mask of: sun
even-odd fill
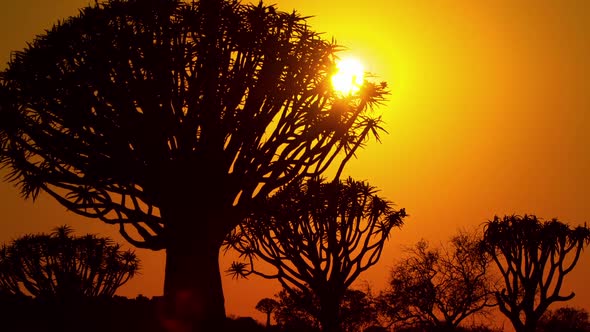
[[[361,62],[355,58],[350,57],[339,60],[336,64],[337,72],[332,77],[332,85],[334,90],[338,93],[344,95],[350,95],[359,91],[364,81],[364,68]]]

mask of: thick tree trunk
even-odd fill
[[[342,332],[342,327],[340,317],[340,305],[341,297],[332,294],[328,295],[322,294],[320,301],[320,315],[319,319],[322,327],[322,332]]]
[[[162,211],[163,215],[167,221],[166,236],[167,246],[164,290],[165,306],[162,324],[166,332],[204,332],[223,331],[222,327],[225,322],[225,313],[224,300],[219,263],[219,252],[230,220],[224,220],[224,214],[218,204],[199,204],[194,201],[181,204],[174,204],[179,208]]]
[[[164,291],[168,319],[166,328],[168,332],[201,332],[214,331],[225,321],[225,314],[224,299],[218,260],[219,244],[211,243],[202,236],[195,236],[189,244],[187,240],[179,240],[177,245],[172,245],[167,249]]]
[[[537,320],[533,320],[527,319],[522,330],[522,332],[535,332],[537,328]]]
[[[525,318],[523,323],[521,317],[517,315],[507,316],[509,317],[516,332],[535,332],[537,327],[538,320],[539,319],[533,315],[535,314],[525,314]]]

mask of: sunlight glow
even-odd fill
[[[337,72],[332,77],[332,85],[335,91],[343,95],[349,95],[358,92],[364,81],[364,68],[361,62],[354,58],[345,58],[338,61],[336,65],[337,67]]]

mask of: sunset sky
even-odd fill
[[[390,267],[399,256],[402,248],[424,238],[435,244],[445,240],[459,229],[477,227],[495,215],[532,213],[544,218],[557,217],[574,225],[590,221],[590,1],[582,0],[405,0],[354,1],[346,0],[275,0],[279,10],[290,12],[294,9],[306,16],[315,16],[308,21],[313,28],[349,48],[348,54],[362,60],[366,69],[390,84],[391,92],[388,103],[381,108],[389,135],[382,136],[382,144],[371,142],[347,168],[346,173],[358,180],[367,180],[381,190],[381,195],[404,207],[410,215],[402,229],[394,231],[379,264],[360,277],[377,290],[384,288]],[[44,194],[35,203],[21,199],[12,184],[0,182],[0,243],[27,233],[47,231],[60,224],[70,224],[79,233],[101,233],[123,243],[115,228],[71,214]],[[21,50],[28,41],[58,20],[77,13],[77,9],[93,1],[83,0],[29,1],[0,1],[0,69],[8,61],[11,50]],[[257,279],[235,281],[227,277],[224,281],[227,314],[261,317],[253,308],[262,297],[271,297],[278,289],[278,283]],[[120,290],[121,295],[162,295],[164,253],[138,250],[143,272]],[[578,294],[569,304],[590,309],[590,288],[586,279],[590,271],[590,251],[587,251],[563,289]],[[223,259],[226,267],[232,259]]]

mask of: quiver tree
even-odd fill
[[[108,238],[99,237],[90,234],[82,236],[72,236],[72,229],[66,226],[56,228],[52,234],[25,235],[0,248],[0,292],[53,300],[71,300],[83,297],[97,297],[101,296],[112,297],[117,289],[128,281],[139,270],[139,262],[135,255],[132,251],[122,251],[119,245],[115,244]]]
[[[428,328],[443,331],[453,331],[467,318],[474,315],[484,315],[487,308],[494,306],[493,285],[488,269],[490,261],[480,246],[479,238],[473,233],[461,232],[451,238],[448,244],[433,248],[424,240],[419,241],[414,247],[408,250],[408,255],[395,264],[391,272],[388,288],[380,294],[377,301],[379,310],[389,325],[418,327],[424,329]]]
[[[269,298],[263,298],[257,303],[255,308],[266,315],[266,328],[270,327],[271,321],[271,314],[277,309],[279,304],[276,300]]]
[[[495,216],[493,220],[487,222],[484,232],[483,246],[494,262],[503,280],[501,289],[496,292],[496,296],[500,311],[509,319],[517,332],[531,332],[535,331],[538,320],[552,303],[557,302],[568,301],[576,295],[572,292],[566,295],[560,294],[565,276],[573,270],[583,249],[587,246],[590,240],[590,229],[586,226],[572,227],[556,219],[544,221],[533,215],[526,215],[522,216],[512,215],[501,217]]]
[[[404,209],[395,210],[391,203],[377,196],[375,188],[363,182],[350,179],[343,181],[324,182],[319,179],[311,179],[306,182],[293,183],[281,189],[264,203],[264,208],[257,209],[239,225],[227,239],[227,246],[236,250],[245,258],[247,262],[234,262],[228,272],[237,276],[257,275],[271,279],[276,279],[289,291],[313,292],[320,304],[319,320],[324,331],[338,331],[342,328],[339,313],[340,302],[346,290],[360,274],[379,261],[383,247],[393,228],[401,226],[406,213]],[[272,272],[266,272],[253,266],[257,258],[271,265]]]
[[[320,175],[335,160],[345,162],[378,128],[379,118],[367,112],[384,98],[386,86],[365,81],[357,94],[341,97],[332,91],[330,80],[339,47],[309,29],[304,16],[277,11],[273,6],[242,4],[234,0],[207,0],[188,3],[176,0],[110,0],[81,10],[79,15],[62,21],[32,42],[24,51],[14,53],[7,69],[0,74],[0,164],[9,170],[8,179],[18,185],[24,197],[36,197],[40,191],[46,192],[71,211],[118,226],[121,235],[136,247],[167,251],[164,292],[171,314],[193,331],[213,325],[225,317],[218,256],[223,239],[244,217],[255,202],[263,199],[276,188],[305,177]]]

